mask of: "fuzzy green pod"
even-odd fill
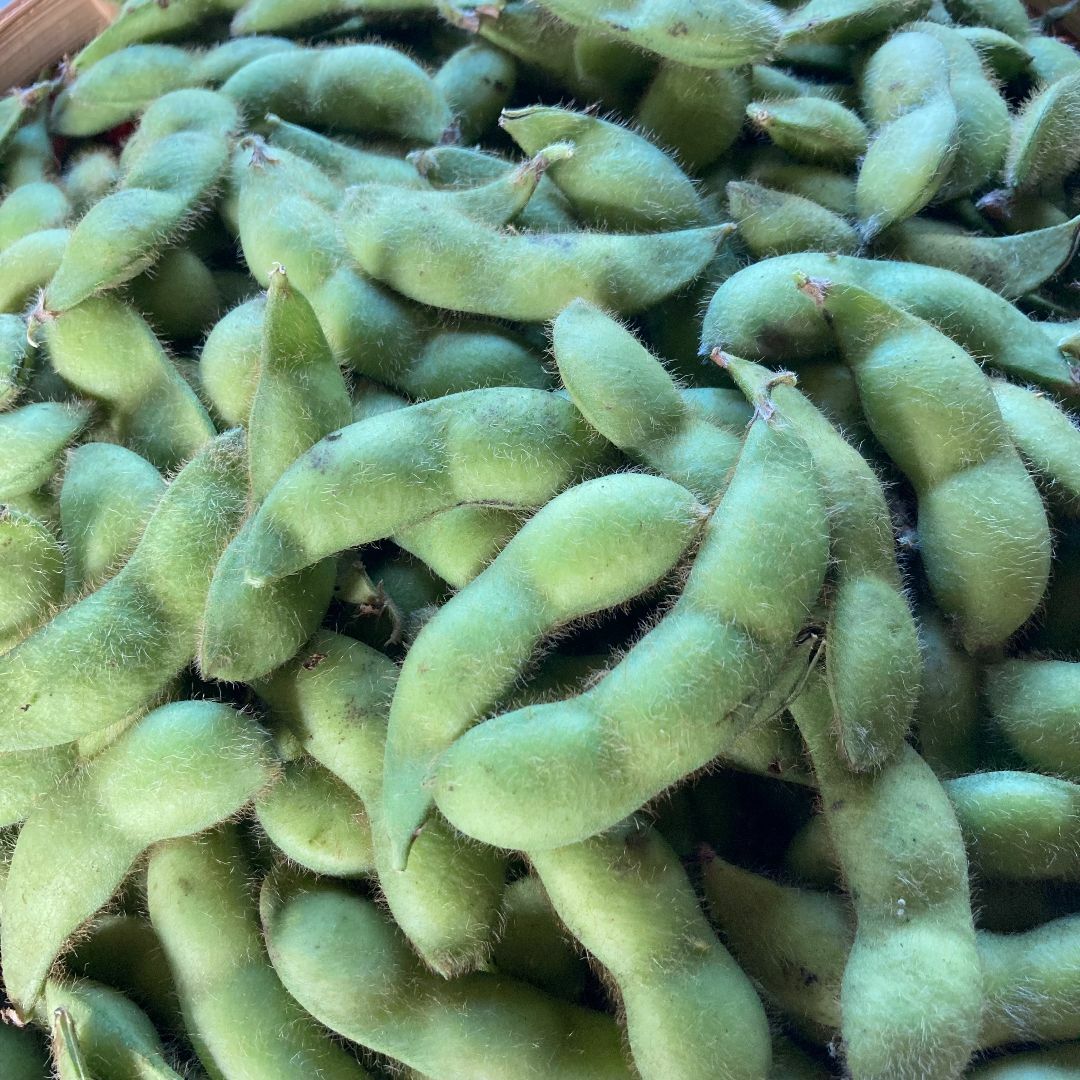
[[[42,1012],[53,1017],[58,1010],[64,1010],[69,1016],[87,1067],[96,1075],[114,1080],[181,1080],[181,1075],[166,1062],[161,1041],[150,1020],[136,1005],[115,989],[89,980],[66,981],[50,978],[45,986]]]
[[[1072,1043],[1054,1048],[1035,1050],[1023,1053],[1010,1054],[972,1069],[967,1075],[973,1080],[1072,1080],[1080,1066],[1080,1044]]]
[[[135,44],[112,53],[91,69],[80,73],[72,83],[60,92],[53,105],[50,120],[53,130],[62,135],[83,137],[99,134],[135,117],[160,96],[195,84],[195,74],[191,56],[186,50],[174,46],[154,44]]]
[[[543,7],[580,30],[621,37],[644,50],[692,67],[710,69],[738,67],[767,58],[779,41],[781,12],[769,3],[746,0],[705,7],[685,0],[612,0],[599,4],[575,0],[543,0]]]
[[[610,1018],[549,997],[533,987],[499,975],[476,973],[448,981],[425,971],[400,934],[373,903],[328,884],[270,878],[264,883],[261,908],[268,949],[277,973],[290,993],[320,1022],[348,1038],[429,1075],[436,1074],[449,1080],[471,1080],[481,1074],[496,1080],[540,1080],[553,1074],[571,1080],[629,1080],[632,1071],[622,1055],[617,1027]]]
[[[39,1080],[48,1075],[49,1063],[48,1056],[36,1033],[31,1028],[21,1028],[5,1023],[0,1025],[0,1068],[6,1080]]]
[[[1015,119],[1005,164],[1005,181],[1008,188],[1023,191],[1037,191],[1053,185],[1071,173],[1080,162],[1080,125],[1076,122],[1080,116],[1080,72],[1059,79],[1032,96]]]
[[[867,152],[868,133],[865,125],[858,115],[837,102],[817,96],[749,103],[746,114],[751,124],[778,146],[799,160],[840,165],[850,165]]]
[[[270,965],[261,936],[245,858],[235,829],[224,825],[203,838],[177,839],[156,848],[149,861],[147,888],[150,917],[159,936],[173,976],[190,1039],[202,1064],[211,1075],[238,1080],[265,1080],[269,1076],[300,1080],[313,1076],[325,1080],[366,1080],[369,1074],[289,997]]]
[[[59,746],[22,751],[14,751],[0,754],[0,821],[6,826],[25,820],[37,801],[52,790],[63,777],[74,770],[80,761],[76,744],[68,743]]]
[[[972,357],[931,325],[857,286],[806,279],[801,287],[830,317],[843,359],[852,368],[868,425],[899,469],[911,480],[917,494],[919,549],[934,599],[945,613],[954,617],[962,644],[971,653],[1001,644],[1035,612],[1047,587],[1050,559],[1050,535],[1042,500],[1008,436],[989,383]]]
[[[36,232],[63,227],[73,209],[63,189],[56,183],[40,181],[22,185],[13,189],[0,202],[0,253],[22,238]]]
[[[272,273],[264,312],[258,374],[247,422],[251,508],[256,509],[288,466],[322,437],[350,423],[352,408],[345,382],[310,304],[279,267]],[[262,589],[251,588],[243,578],[249,532],[245,526],[229,544],[213,574],[201,629],[198,662],[205,675],[230,681],[246,681],[260,677],[289,658],[319,624],[330,601],[336,570],[333,561],[318,562],[297,576]]]
[[[855,180],[845,173],[825,167],[792,162],[784,153],[756,153],[748,165],[746,179],[764,187],[797,195],[815,202],[841,217],[852,218],[855,214]]]
[[[115,19],[72,59],[72,67],[77,71],[85,70],[103,59],[130,45],[185,37],[195,34],[239,8],[244,0],[170,0],[165,5],[156,0],[125,0]]]
[[[408,160],[421,179],[436,187],[455,188],[472,187],[501,177],[518,167],[506,159],[483,150],[449,145],[441,145],[408,154]],[[577,221],[566,198],[548,175],[543,175],[528,203],[516,214],[515,223],[518,227],[540,232],[556,232],[574,230],[577,226]],[[425,186],[415,180],[407,186]],[[402,183],[395,177],[392,182]]]
[[[244,512],[243,440],[233,431],[217,438],[177,474],[155,509],[134,552],[119,573],[105,585],[62,611],[0,659],[0,715],[5,719],[0,749],[10,750],[57,745],[103,729],[134,715],[156,700],[195,654],[198,626],[214,566]]]
[[[471,146],[492,129],[510,98],[517,78],[517,67],[513,58],[505,52],[482,41],[474,41],[462,47],[446,59],[433,77],[434,84],[442,91],[453,116],[453,123],[463,144]]]
[[[574,148],[570,158],[552,163],[548,173],[566,196],[583,223],[616,232],[629,232],[687,228],[707,223],[708,217],[700,196],[691,180],[669,156],[647,139],[619,125],[589,114],[556,107],[535,106],[504,111],[499,124],[529,156],[556,142],[569,142]]]
[[[573,232],[550,234],[515,233],[483,225],[434,197],[442,193],[414,191],[373,184],[351,189],[340,212],[346,243],[362,270],[413,300],[440,308],[533,323],[551,318],[578,295],[625,314],[639,311],[662,300],[693,280],[705,267],[732,226],[720,226],[644,234]]]
[[[255,799],[255,811],[258,822],[272,843],[292,862],[316,873],[345,878],[363,876],[374,869],[374,855],[366,811],[362,802],[340,779],[312,760],[285,764],[282,779],[268,791]]]
[[[258,375],[266,297],[261,294],[229,310],[212,328],[202,348],[198,369],[200,386],[214,413],[228,427],[246,424]]]
[[[495,970],[504,975],[526,982],[555,997],[575,1003],[580,1001],[585,988],[587,970],[585,962],[554,911],[541,883],[534,874],[512,881],[506,888],[501,911],[502,930],[493,950],[492,961]]]
[[[1065,41],[1048,35],[1032,35],[1024,40],[1023,44],[1031,59],[1030,64],[1031,75],[1036,85],[1046,86],[1070,75],[1080,73],[1080,55],[1075,48]]]
[[[1032,35],[1033,28],[1029,13],[1020,0],[945,0],[945,7],[948,12],[958,23],[991,28],[1020,40],[1025,40]]]
[[[704,420],[680,395],[670,374],[629,331],[594,305],[580,299],[572,302],[559,315],[552,326],[552,344],[559,373],[572,400],[593,427],[631,458],[685,486],[705,502],[713,501],[720,495],[742,447],[739,433]]]
[[[298,44],[288,39],[266,35],[246,37],[224,42],[209,49],[198,57],[195,70],[195,81],[210,86],[220,86],[239,70],[248,64],[268,56],[278,55],[299,48]]]
[[[397,49],[378,45],[353,45],[316,49],[298,49],[257,60],[240,69],[223,85],[221,93],[235,101],[240,110],[249,117],[261,117],[270,111],[289,121],[319,128],[335,128],[347,132],[390,135],[408,141],[436,144],[452,120],[451,110],[440,88],[419,65]]]
[[[967,277],[948,270],[902,262],[808,253],[770,258],[744,268],[724,281],[715,293],[705,314],[701,342],[703,355],[715,348],[754,359],[798,362],[801,358],[825,355],[836,350],[836,336],[823,312],[806,294],[788,285],[796,273],[861,287],[917,317],[947,330],[950,337],[986,365],[1020,381],[1036,383],[1066,396],[1080,393],[1080,378],[1048,335],[1010,303]]]
[[[221,305],[221,300],[213,273],[203,260],[188,247],[175,247],[163,253],[152,269],[131,280],[129,287],[132,301],[145,316],[160,336],[171,341],[192,341],[200,338],[216,321]]]
[[[56,170],[56,156],[47,120],[48,116],[45,100],[54,87],[53,83],[38,83],[27,92],[28,107],[20,127],[11,134],[3,151],[2,161],[5,187],[10,190],[27,183],[45,181],[54,178]]]
[[[988,26],[961,26],[957,28],[960,35],[973,46],[986,68],[996,79],[1006,82],[1019,78],[1030,70],[1034,58],[1026,44],[1008,34]]]
[[[0,505],[0,652],[7,651],[45,619],[63,595],[63,573],[64,555],[58,539],[49,526],[36,518]]]
[[[232,21],[231,32],[235,36],[285,30],[298,31],[356,14],[368,14],[420,12],[433,6],[432,0],[242,0],[238,3],[230,1],[236,13]]]
[[[610,446],[592,434],[576,409],[567,401],[547,392],[512,388],[494,388],[451,395],[364,420],[322,440],[287,469],[254,516],[246,573],[248,582],[261,585],[293,573],[337,551],[391,535],[440,511],[464,502],[489,502],[511,508],[543,505],[555,493],[609,459]]]
[[[790,12],[784,19],[782,40],[785,47],[806,44],[856,44],[873,39],[913,19],[923,16],[930,7],[929,0],[888,0],[882,3],[871,0],[809,0]]]
[[[1080,435],[1075,420],[1047,395],[1000,380],[993,380],[992,385],[995,398],[1010,436],[1021,454],[1045,484],[1050,500],[1075,514],[1080,500]]]
[[[17,400],[29,379],[31,365],[27,363],[30,353],[30,345],[27,339],[25,322],[16,315],[0,313],[0,412],[10,408]]]
[[[740,236],[755,257],[764,257],[800,251],[820,251],[855,254],[861,246],[859,234],[851,224],[838,215],[808,198],[768,188],[752,182],[731,182],[725,187],[731,216],[737,225]]]
[[[825,681],[813,677],[791,710],[808,746],[823,800],[824,819],[855,908],[857,928],[840,989],[841,1029],[848,1070],[858,1078],[959,1074],[976,1048],[982,998],[963,838],[948,797],[928,766],[908,747],[876,776],[853,776],[834,751],[833,709]]]
[[[699,170],[713,163],[730,148],[739,135],[750,99],[750,84],[743,70],[722,68],[707,70],[669,61],[663,63],[636,105],[635,118],[644,131],[660,145],[672,151],[683,165],[692,170]]]
[[[228,98],[207,90],[180,90],[157,99],[143,116],[138,130],[126,145],[121,157],[121,179],[117,190],[93,206],[74,229],[59,267],[45,292],[43,303],[48,312],[62,312],[101,290],[111,288],[138,275],[155,262],[161,249],[197,216],[227,164],[230,135],[239,124],[236,109]]]
[[[480,503],[463,503],[438,512],[423,520],[396,530],[392,539],[402,548],[423,562],[451,586],[459,589],[475,578],[521,528],[525,514],[524,508],[512,509]]]
[[[144,458],[120,446],[104,443],[84,443],[70,454],[59,496],[60,521],[65,542],[66,592],[71,596],[100,583],[119,568],[122,561],[136,545],[150,516],[167,487],[159,472]]]
[[[92,414],[91,409],[84,404],[47,401],[32,403],[0,413],[0,441],[6,450],[0,465],[0,500],[7,502],[42,488],[60,468],[64,450],[88,424]]]
[[[427,186],[409,161],[393,154],[377,152],[363,148],[345,140],[342,136],[329,137],[300,125],[290,123],[271,113],[265,117],[266,136],[269,143],[303,157],[323,170],[331,180],[346,186],[360,183],[383,182],[422,187]]]
[[[292,661],[254,686],[257,693],[270,705],[272,719],[297,737],[305,752],[345,782],[362,800],[372,823],[372,839],[378,853],[386,836],[380,817],[387,719],[398,668],[378,651],[341,635],[320,630]],[[394,918],[426,964],[447,979],[485,964],[496,936],[505,877],[505,860],[497,853],[458,836],[441,818],[431,818],[414,842],[407,870],[383,872],[378,883]],[[389,853],[378,856],[381,867],[389,867]]]
[[[643,1080],[718,1076],[756,1080],[767,1073],[772,1053],[766,1016],[754,987],[713,933],[674,851],[655,830],[632,823],[606,835],[566,847],[530,854],[531,862],[560,918],[590,953],[603,965],[619,989],[632,1058]]]
[[[820,476],[828,506],[833,570],[826,598],[825,675],[835,717],[835,732],[839,754],[848,767],[860,773],[878,769],[899,753],[913,715],[919,691],[921,662],[916,627],[897,564],[891,517],[880,482],[865,460],[791,383],[791,376],[777,375],[739,358],[722,356],[718,358],[757,411],[779,408],[808,446]]]
[[[558,495],[524,525],[484,572],[449,601],[427,623],[405,659],[390,712],[384,773],[383,816],[396,871],[404,869],[412,841],[433,803],[427,785],[436,758],[512,688],[541,642],[572,621],[623,603],[656,584],[678,561],[700,528],[708,512],[686,489],[658,477],[623,474],[591,480]],[[566,554],[552,562],[551,551]]]
[[[726,491],[709,524],[679,601],[602,679],[586,692],[564,702],[529,707],[491,719],[457,740],[436,766],[436,804],[453,825],[487,843],[533,852],[576,842],[614,825],[673,783],[715,758],[736,735],[743,709],[766,692],[779,670],[821,587],[827,558],[826,509],[809,451],[777,412],[770,420],[754,420]],[[672,683],[682,687],[677,697],[669,693]]]
[[[1080,229],[1080,216],[1051,227],[1004,236],[989,236],[972,234],[953,224],[927,219],[915,218],[902,222],[881,236],[880,240],[891,257],[941,267],[966,275],[1007,298],[1014,299],[1035,291],[1067,266],[1072,258]]]
[[[109,433],[162,469],[174,468],[197,452],[216,434],[213,423],[199,400],[142,316],[130,305],[112,296],[90,298],[57,316],[41,314],[43,334],[53,369],[76,391],[102,403]]]
[[[119,163],[116,154],[106,147],[99,146],[88,148],[74,156],[65,169],[61,179],[63,188],[75,212],[80,215],[111,190],[119,178]]]
[[[1080,664],[1057,660],[1030,660],[1016,659],[986,668],[983,689],[985,700],[994,724],[1023,759],[1033,767],[1080,780],[1080,726],[1077,721],[1080,710]]]
[[[267,739],[254,722],[226,706],[208,702],[187,701],[163,706],[148,715],[95,758],[82,772],[71,775],[33,809],[20,833],[4,893],[3,925],[0,934],[6,990],[25,1016],[42,992],[50,968],[72,933],[112,896],[143,851],[160,840],[197,833],[236,813],[273,775]]]
[[[0,312],[16,313],[21,311],[33,300],[40,289],[47,285],[60,265],[72,234],[69,229],[50,229],[31,234],[14,243],[5,250],[3,259],[0,263]]]

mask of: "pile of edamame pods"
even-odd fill
[[[435,1080],[1052,1080],[1080,1076],[1080,428],[1080,53],[1010,0],[502,0],[126,0],[113,24],[58,69],[0,99],[0,936],[2,1080],[359,1080],[407,1076]]]

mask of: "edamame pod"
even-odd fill
[[[1076,123],[1080,112],[1080,72],[1064,77],[1033,95],[1015,119],[1005,164],[1005,181],[1008,188],[1023,191],[1036,191],[1056,183],[1073,171],[1080,162],[1080,126]]]
[[[758,258],[798,251],[823,251],[854,255],[862,243],[856,229],[841,217],[823,206],[799,195],[778,191],[750,182],[730,182],[726,188],[730,213],[738,228],[740,236],[753,254]]]

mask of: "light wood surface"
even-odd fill
[[[36,81],[42,71],[82,46],[112,20],[118,5],[106,0],[14,0],[0,11],[0,92]]]

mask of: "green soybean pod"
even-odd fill
[[[136,276],[155,262],[163,246],[184,230],[203,209],[213,186],[224,171],[228,161],[229,139],[238,122],[238,114],[230,99],[211,91],[190,89],[167,94],[155,101],[142,117],[137,133],[127,142],[121,157],[121,179],[117,190],[93,206],[74,229],[60,265],[45,292],[43,307],[50,312],[64,311],[97,292],[114,287]]]
[[[981,760],[981,721],[978,697],[979,667],[969,655],[955,644],[940,613],[927,605],[918,611],[920,649],[923,659],[921,692],[916,706],[914,727],[920,754],[939,776],[961,775],[976,770]]]
[[[270,878],[264,884],[260,905],[270,958],[284,985],[308,1012],[332,1030],[423,1073],[458,1080],[484,1075],[496,1080],[540,1080],[553,1074],[573,1080],[628,1080],[632,1073],[619,1044],[618,1030],[611,1018],[549,997],[533,987],[502,976],[478,972],[448,981],[425,971],[398,932],[373,903],[328,884]]]
[[[263,320],[259,370],[247,423],[251,506],[256,509],[288,466],[323,436],[350,423],[352,408],[345,382],[309,302],[289,281],[283,267],[272,271]],[[243,527],[223,554],[210,585],[200,636],[198,663],[202,672],[214,678],[244,682],[261,676],[288,659],[319,624],[329,604],[336,574],[335,562],[327,560],[310,567],[295,577],[256,590],[242,577],[249,532]]]
[[[406,141],[437,143],[452,120],[450,108],[440,88],[426,71],[402,52],[387,46],[366,44],[313,49],[298,49],[258,59],[237,71],[222,87],[222,93],[233,100],[245,115],[259,117],[271,112],[296,123],[370,135],[388,134]]]
[[[917,494],[919,549],[933,596],[944,612],[955,618],[961,643],[972,654],[1001,644],[1035,612],[1046,589],[1049,572],[1050,536],[1041,498],[1007,434],[989,382],[972,357],[933,326],[857,286],[805,280],[801,286],[830,315],[844,361],[852,368],[868,425],[897,466],[911,481]]]
[[[243,441],[234,431],[217,438],[179,472],[159,502],[129,560],[107,584],[68,607],[0,659],[0,713],[5,721],[0,751],[58,745],[103,729],[138,714],[155,700],[196,654],[198,626],[213,568],[244,512]]]
[[[4,894],[3,924],[0,933],[6,989],[23,1016],[28,1014],[43,991],[47,974],[70,937],[113,895],[145,849],[165,839],[200,832],[235,813],[274,776],[267,739],[252,720],[223,705],[201,700],[168,704],[147,715],[81,771],[68,777],[31,812],[19,835]]]
[[[862,243],[856,229],[842,217],[808,198],[768,188],[752,182],[731,182],[725,187],[731,216],[737,226],[740,236],[754,256],[764,257],[798,251],[833,251],[845,254],[855,254]]]
[[[757,411],[779,407],[807,444],[820,475],[828,506],[832,557],[835,566],[826,599],[825,676],[835,714],[837,750],[848,767],[860,773],[880,768],[900,752],[918,698],[921,668],[917,631],[896,561],[892,521],[881,484],[866,461],[792,384],[791,376],[777,375],[739,358],[718,358]]]
[[[855,934],[847,901],[839,896],[784,885],[732,864],[706,850],[702,886],[709,909],[726,942],[745,971],[761,987],[766,1001],[774,1006],[815,1041],[828,1042],[841,1024],[840,999],[844,967]]]
[[[103,146],[90,146],[73,156],[65,168],[61,180],[63,188],[75,212],[80,215],[111,190],[119,178],[119,165],[117,155],[110,149]]]
[[[1080,1044],[1072,1043],[1057,1047],[1010,1054],[974,1068],[965,1075],[972,1080],[1072,1080],[1080,1066]]]
[[[434,6],[431,0],[245,0],[231,5],[237,10],[231,25],[232,35],[262,34],[270,31],[289,30],[294,32],[353,14],[368,14],[421,12]]]
[[[66,228],[44,230],[24,237],[6,249],[0,267],[0,312],[15,313],[20,312],[33,301],[39,290],[48,284],[58,268],[67,249],[72,231]]]
[[[434,84],[442,91],[453,116],[453,123],[463,144],[472,145],[492,129],[514,90],[517,74],[515,61],[509,54],[483,41],[473,41],[447,57],[433,77]]]
[[[751,982],[715,937],[674,851],[655,830],[633,823],[608,834],[566,847],[530,854],[531,862],[559,916],[575,936],[603,966],[619,989],[633,1062],[643,1079],[715,1076],[756,1080],[767,1073],[772,1053],[766,1015]]]
[[[369,1074],[297,1005],[287,993],[269,963],[259,929],[256,907],[249,880],[250,871],[234,827],[225,825],[200,838],[177,839],[159,846],[150,857],[147,881],[149,912],[172,971],[189,1035],[201,1063],[211,1075],[238,1080],[256,1080],[319,1077],[328,1080],[365,1080]]]
[[[719,7],[703,8],[686,0],[615,0],[597,5],[577,0],[543,0],[543,7],[580,30],[618,36],[645,50],[689,66],[709,69],[738,67],[764,59],[772,54],[780,35],[780,11],[768,3],[742,0]]]
[[[42,488],[60,468],[65,448],[76,439],[89,422],[92,412],[87,405],[78,402],[66,403],[46,401],[31,403],[0,413],[0,440],[6,450],[0,464],[0,500],[7,502]]]
[[[199,360],[199,378],[200,386],[214,413],[227,426],[241,426],[247,421],[258,375],[266,297],[261,293],[229,310],[212,328],[203,345]]]
[[[1035,85],[1046,86],[1070,75],[1080,73],[1080,56],[1075,48],[1063,40],[1047,35],[1035,34],[1025,39],[1023,45],[1030,56],[1030,72]]]
[[[702,272],[719,244],[733,227],[726,225],[644,234],[569,232],[554,234],[515,233],[483,225],[436,198],[442,193],[404,190],[375,183],[352,189],[339,211],[346,242],[361,269],[411,299],[438,308],[536,323],[553,317],[578,295],[625,314],[643,310],[679,290]]]
[[[586,964],[554,911],[541,883],[535,875],[527,875],[512,882],[506,887],[501,912],[502,930],[493,950],[492,961],[495,970],[502,974],[532,985],[556,998],[575,1003],[580,1002],[585,989],[587,969]]]
[[[982,998],[963,838],[946,793],[927,765],[909,747],[876,775],[863,777],[852,775],[834,751],[834,713],[825,680],[813,676],[791,710],[807,743],[822,796],[825,823],[855,908],[857,928],[841,986],[841,1028],[847,1065],[853,1076],[958,1075],[976,1048]]]
[[[50,119],[51,128],[61,135],[83,137],[97,135],[134,118],[161,95],[194,85],[194,66],[190,55],[185,49],[161,44],[134,44],[117,51],[104,58],[91,69],[80,72],[72,83],[63,89],[53,104]]]
[[[750,99],[750,84],[744,71],[737,68],[702,69],[668,61],[661,64],[636,106],[635,120],[654,141],[673,152],[688,169],[699,171],[718,160],[738,138]]]
[[[87,1066],[93,1074],[113,1080],[181,1080],[181,1075],[167,1063],[161,1041],[150,1020],[136,1005],[115,989],[89,980],[68,981],[51,978],[45,985],[42,1010],[50,1016],[63,1009],[69,1016]]]
[[[293,863],[316,873],[345,878],[364,876],[375,868],[374,855],[366,811],[361,801],[343,782],[311,759],[284,764],[282,780],[255,799],[255,811],[258,822],[273,845]]]
[[[47,524],[34,517],[0,504],[0,652],[7,651],[45,619],[63,595],[63,552],[58,538]]]
[[[742,446],[739,434],[705,420],[681,397],[668,371],[622,325],[591,303],[576,299],[559,314],[552,327],[552,345],[559,372],[572,400],[592,426],[628,456],[693,491],[698,498],[709,503],[720,495]]]
[[[25,322],[17,315],[0,313],[0,412],[10,408],[17,400],[29,379],[31,365],[27,363],[30,354],[30,345],[27,338]]]
[[[1047,228],[1003,236],[974,235],[953,224],[925,219],[915,218],[899,223],[879,238],[891,257],[945,268],[968,276],[1009,299],[1015,299],[1037,290],[1069,264],[1080,232],[1080,216]]]
[[[1031,96],[1013,123],[1012,135],[1005,163],[1005,181],[1008,188],[1023,191],[1036,191],[1052,186],[1072,172],[1080,161],[1080,141],[1077,119],[1080,114],[1080,72],[1059,79]]]
[[[930,7],[929,0],[888,0],[884,3],[867,0],[810,0],[794,8],[784,19],[782,40],[785,47],[803,44],[856,44],[873,39],[913,19],[922,17]]]
[[[19,128],[10,135],[3,153],[4,184],[9,190],[27,183],[48,180],[54,177],[56,169],[56,156],[47,122],[46,99],[56,85],[50,82],[36,84],[27,91],[28,109]]]
[[[16,751],[0,754],[0,821],[4,825],[16,824],[26,818],[38,800],[52,790],[63,777],[74,770],[80,762],[76,744],[68,743],[59,746],[23,751]]]
[[[67,196],[61,187],[54,182],[40,181],[22,185],[11,190],[0,202],[0,253],[16,241],[35,232],[62,227],[70,215],[72,208]]]
[[[257,693],[270,706],[272,720],[294,734],[309,755],[346,783],[362,799],[372,826],[372,840],[377,852],[386,842],[380,816],[387,718],[398,668],[386,656],[346,636],[319,630],[293,660],[254,686]],[[438,817],[430,819],[414,843],[407,871],[382,873],[379,878],[380,889],[394,917],[426,965],[448,979],[486,964],[499,926],[499,912],[505,881],[505,858],[460,836]],[[390,865],[387,854],[379,858],[382,868]]]
[[[1003,734],[1008,742],[1032,767],[1080,780],[1080,733],[1078,729],[1078,690],[1080,686],[1080,664],[1059,660],[1014,659],[990,666],[984,671],[983,696],[995,728]]]
[[[1020,40],[1025,40],[1032,35],[1033,29],[1029,13],[1020,0],[946,0],[945,7],[949,14],[959,23],[992,28]]]
[[[549,175],[567,197],[580,219],[586,224],[616,232],[631,232],[686,228],[708,223],[708,215],[695,185],[673,159],[646,138],[622,126],[587,113],[544,105],[503,111],[499,124],[526,154],[533,155],[557,141],[573,144],[573,155],[550,166]]]
[[[221,300],[213,273],[204,261],[190,247],[175,247],[163,253],[153,268],[131,280],[129,287],[133,303],[145,316],[160,336],[171,341],[193,341],[202,337],[205,331],[214,325],[221,306]]]
[[[805,357],[821,356],[835,351],[836,336],[821,310],[802,291],[787,288],[793,274],[799,273],[859,286],[935,325],[948,328],[949,336],[984,364],[1020,381],[1037,383],[1066,397],[1080,393],[1080,383],[1066,358],[1044,330],[1023,315],[1014,305],[967,277],[948,270],[897,261],[804,253],[766,259],[738,271],[722,283],[709,303],[702,330],[702,354],[717,348],[753,359],[796,362]]]
[[[797,195],[815,202],[843,218],[853,218],[855,214],[855,180],[845,173],[825,167],[792,162],[785,154],[758,153],[754,155],[748,167],[746,179],[767,188]]]
[[[392,154],[363,149],[339,136],[332,138],[300,125],[290,123],[271,113],[264,118],[269,143],[303,157],[323,170],[331,180],[346,186],[353,184],[372,182],[384,182],[421,187],[426,186],[422,177],[407,160]],[[459,149],[447,147],[443,150]]]
[[[43,332],[53,369],[76,391],[103,403],[109,433],[162,469],[173,469],[199,451],[215,435],[214,426],[202,404],[168,355],[143,317],[130,305],[112,296],[93,297],[55,317],[44,315]]]
[[[528,707],[490,719],[458,739],[437,764],[435,802],[449,821],[467,834],[494,845],[534,852],[579,841],[614,825],[676,781],[710,762],[733,740],[743,707],[763,696],[777,674],[822,585],[827,557],[826,506],[807,448],[777,413],[752,422],[728,487],[710,522],[678,603],[589,691],[560,703]]]
[[[125,0],[113,21],[72,59],[71,64],[76,71],[84,70],[122,49],[135,44],[180,38],[198,33],[238,8],[244,0],[171,0],[163,5],[157,0]]]
[[[511,689],[542,640],[574,621],[625,602],[656,584],[675,565],[697,533],[709,511],[684,488],[658,477],[623,474],[584,482],[558,495],[522,527],[484,572],[451,599],[427,623],[406,657],[391,706],[383,780],[383,814],[395,871],[404,869],[412,840],[430,812],[433,800],[426,786],[437,757]],[[548,561],[553,550],[567,554],[553,565]]]
[[[319,442],[285,471],[254,516],[245,575],[250,583],[264,585],[347,548],[392,535],[434,513],[467,502],[486,502],[509,508],[543,505],[552,495],[610,459],[610,446],[594,435],[572,404],[550,393],[515,388],[490,388],[440,398],[361,421]],[[357,501],[351,492],[363,492]]]
[[[520,529],[523,522],[524,508],[512,509],[480,503],[464,503],[446,509],[416,523],[396,529],[393,535],[394,542],[420,560],[454,588],[459,589],[475,578]]]
[[[198,57],[195,78],[198,83],[210,86],[220,86],[239,70],[248,64],[267,56],[276,55],[299,48],[298,44],[286,38],[265,35],[246,37],[220,43],[212,47]]]
[[[39,1080],[48,1075],[49,1064],[48,1056],[37,1035],[31,1028],[19,1028],[6,1023],[0,1025],[0,1068],[6,1080]]]
[[[476,186],[505,175],[517,166],[504,158],[480,149],[446,145],[440,145],[408,154],[408,160],[421,178],[436,187],[462,188]],[[515,219],[516,226],[540,232],[555,232],[572,230],[577,227],[577,222],[566,198],[548,175],[543,175],[527,204],[520,210]],[[408,186],[425,186],[414,182]]]
[[[1035,473],[1045,483],[1049,499],[1075,515],[1080,500],[1080,435],[1074,419],[1045,394],[1000,380],[993,380],[992,385],[995,398],[1010,436],[1020,452]]]
[[[836,102],[818,96],[750,103],[747,107],[746,114],[751,124],[779,147],[800,160],[841,165],[851,165],[867,151],[868,133],[865,125],[855,112]]]

